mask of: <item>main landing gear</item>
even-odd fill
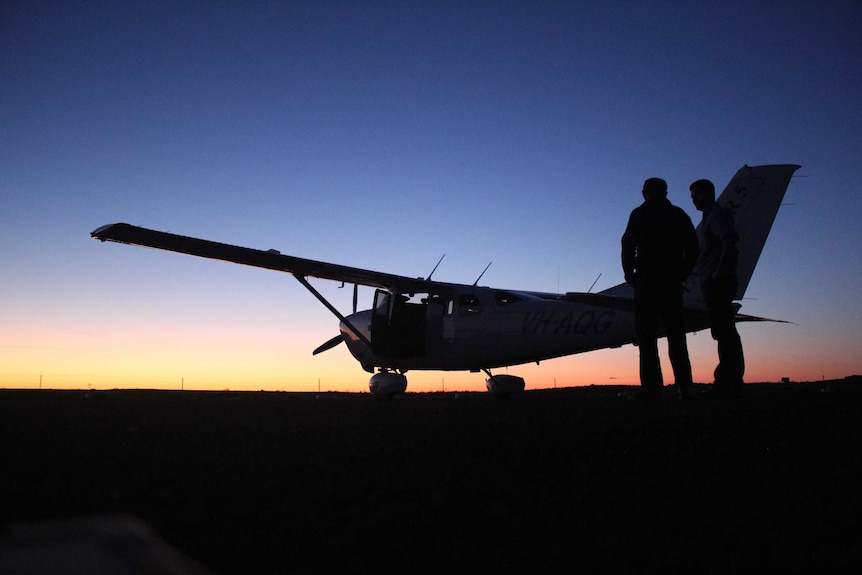
[[[407,377],[402,373],[398,373],[386,368],[382,368],[370,378],[369,387],[371,394],[382,399],[390,399],[394,396],[405,392],[407,387]],[[525,380],[520,377],[506,374],[492,375],[490,371],[486,369],[484,371],[488,376],[486,387],[493,396],[500,397],[507,397],[513,394],[523,392],[525,388]]]
[[[498,397],[507,397],[513,394],[523,392],[525,388],[525,380],[520,377],[506,374],[498,375],[492,375],[488,369],[483,370],[488,376],[486,383],[486,387],[491,394]]]

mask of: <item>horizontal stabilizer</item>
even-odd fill
[[[736,323],[751,322],[763,322],[786,323],[796,325],[791,322],[784,320],[779,320],[748,315],[742,314],[736,314],[735,319]]]

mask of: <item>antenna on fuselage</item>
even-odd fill
[[[478,283],[481,278],[489,268],[492,264],[494,262],[490,261],[483,271],[475,281],[472,285],[475,287]]]
[[[587,293],[591,293],[593,288],[596,284],[602,275],[602,273],[599,273],[599,274],[590,287]]]
[[[445,252],[438,261],[427,278],[430,281],[433,274],[439,266],[442,261],[445,257]]]

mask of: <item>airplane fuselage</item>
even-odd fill
[[[342,321],[340,328],[351,353],[368,372],[378,367],[401,370],[478,370],[532,362],[609,347],[619,347],[635,340],[634,314],[628,301],[616,306],[595,305],[567,299],[564,294],[556,297],[473,286],[459,286],[437,294],[415,294],[411,297],[378,290],[374,308],[347,316],[348,324]],[[351,328],[362,332],[363,340]]]

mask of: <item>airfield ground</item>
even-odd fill
[[[109,391],[105,392],[0,390],[0,519],[7,535],[13,525],[122,513],[142,520],[168,544],[215,573],[423,572],[444,573],[519,573],[568,572],[601,573],[744,572],[762,568],[781,573],[857,572],[862,563],[862,423],[862,385],[840,383],[748,385],[744,400],[634,401],[619,396],[632,388],[606,386],[529,392],[503,401],[483,394],[409,394],[384,403],[365,395],[222,392]]]

